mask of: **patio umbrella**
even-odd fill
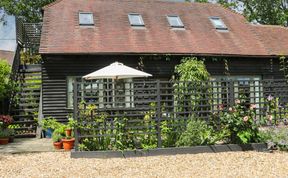
[[[133,78],[144,77],[148,77],[152,76],[152,75],[135,69],[127,66],[122,63],[116,62],[115,62],[111,64],[110,65],[103,68],[87,75],[83,76],[83,78],[87,80],[100,79],[108,79],[106,78],[113,79],[122,79]]]

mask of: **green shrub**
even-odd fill
[[[268,147],[271,147],[275,145],[278,149],[284,151],[288,151],[288,128],[286,127],[272,127],[265,130],[260,131],[260,134],[259,134],[261,142],[266,142],[268,145]]]
[[[259,131],[258,129],[262,121],[257,119],[256,114],[256,105],[247,103],[245,98],[235,99],[235,105],[231,107],[225,107],[221,105],[219,108],[220,112],[219,113],[215,113],[214,116],[213,120],[216,121],[214,125],[218,125],[222,130],[224,128],[229,130],[230,135],[229,138],[229,143],[236,144],[244,144],[256,142],[259,142]]]
[[[214,133],[213,129],[209,126],[207,124],[205,121],[197,120],[196,120],[192,118],[188,124],[187,125],[186,131],[182,133],[179,139],[176,143],[176,146],[188,146],[207,145],[214,144],[217,140]]]
[[[63,126],[63,124],[59,123],[56,119],[52,117],[48,117],[48,118],[43,119],[40,124],[43,129],[44,130],[50,129],[49,128],[54,130]]]
[[[64,136],[60,133],[56,131],[58,130],[55,130],[52,135],[52,138],[53,142],[60,142],[63,137]]]
[[[10,136],[9,130],[7,129],[0,129],[0,138],[5,138]]]
[[[13,85],[11,81],[10,82],[11,67],[6,60],[2,59],[0,59],[0,100],[5,99],[3,98],[8,97],[11,92],[12,88],[13,90]]]

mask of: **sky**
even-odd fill
[[[17,50],[16,49],[16,30],[15,21],[15,17],[13,16],[4,15],[4,12],[0,10],[0,50],[13,51]]]

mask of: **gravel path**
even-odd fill
[[[143,178],[148,177],[163,177],[167,178],[182,177],[180,178],[189,177],[256,177],[288,177],[288,153],[279,152],[275,153],[240,152],[185,155],[145,157],[121,159],[117,158],[111,159],[70,159],[70,153],[64,152],[51,152],[47,153],[21,154],[0,154],[0,177],[19,177],[23,178],[28,177],[51,177],[55,178],[60,177],[128,177],[126,178],[135,177]]]

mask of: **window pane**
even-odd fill
[[[73,76],[68,76],[67,79],[67,106],[68,108],[72,108],[73,106],[73,84],[76,80],[77,79]]]
[[[141,15],[137,14],[129,14],[129,20],[131,25],[140,26],[144,26],[144,23],[142,18]]]
[[[171,27],[184,27],[184,26],[179,16],[168,16],[168,20]]]
[[[94,25],[93,14],[91,13],[79,13],[79,24],[82,25]]]
[[[220,18],[216,17],[212,17],[210,18],[212,22],[216,29],[228,30],[226,29],[228,29],[224,23]]]

